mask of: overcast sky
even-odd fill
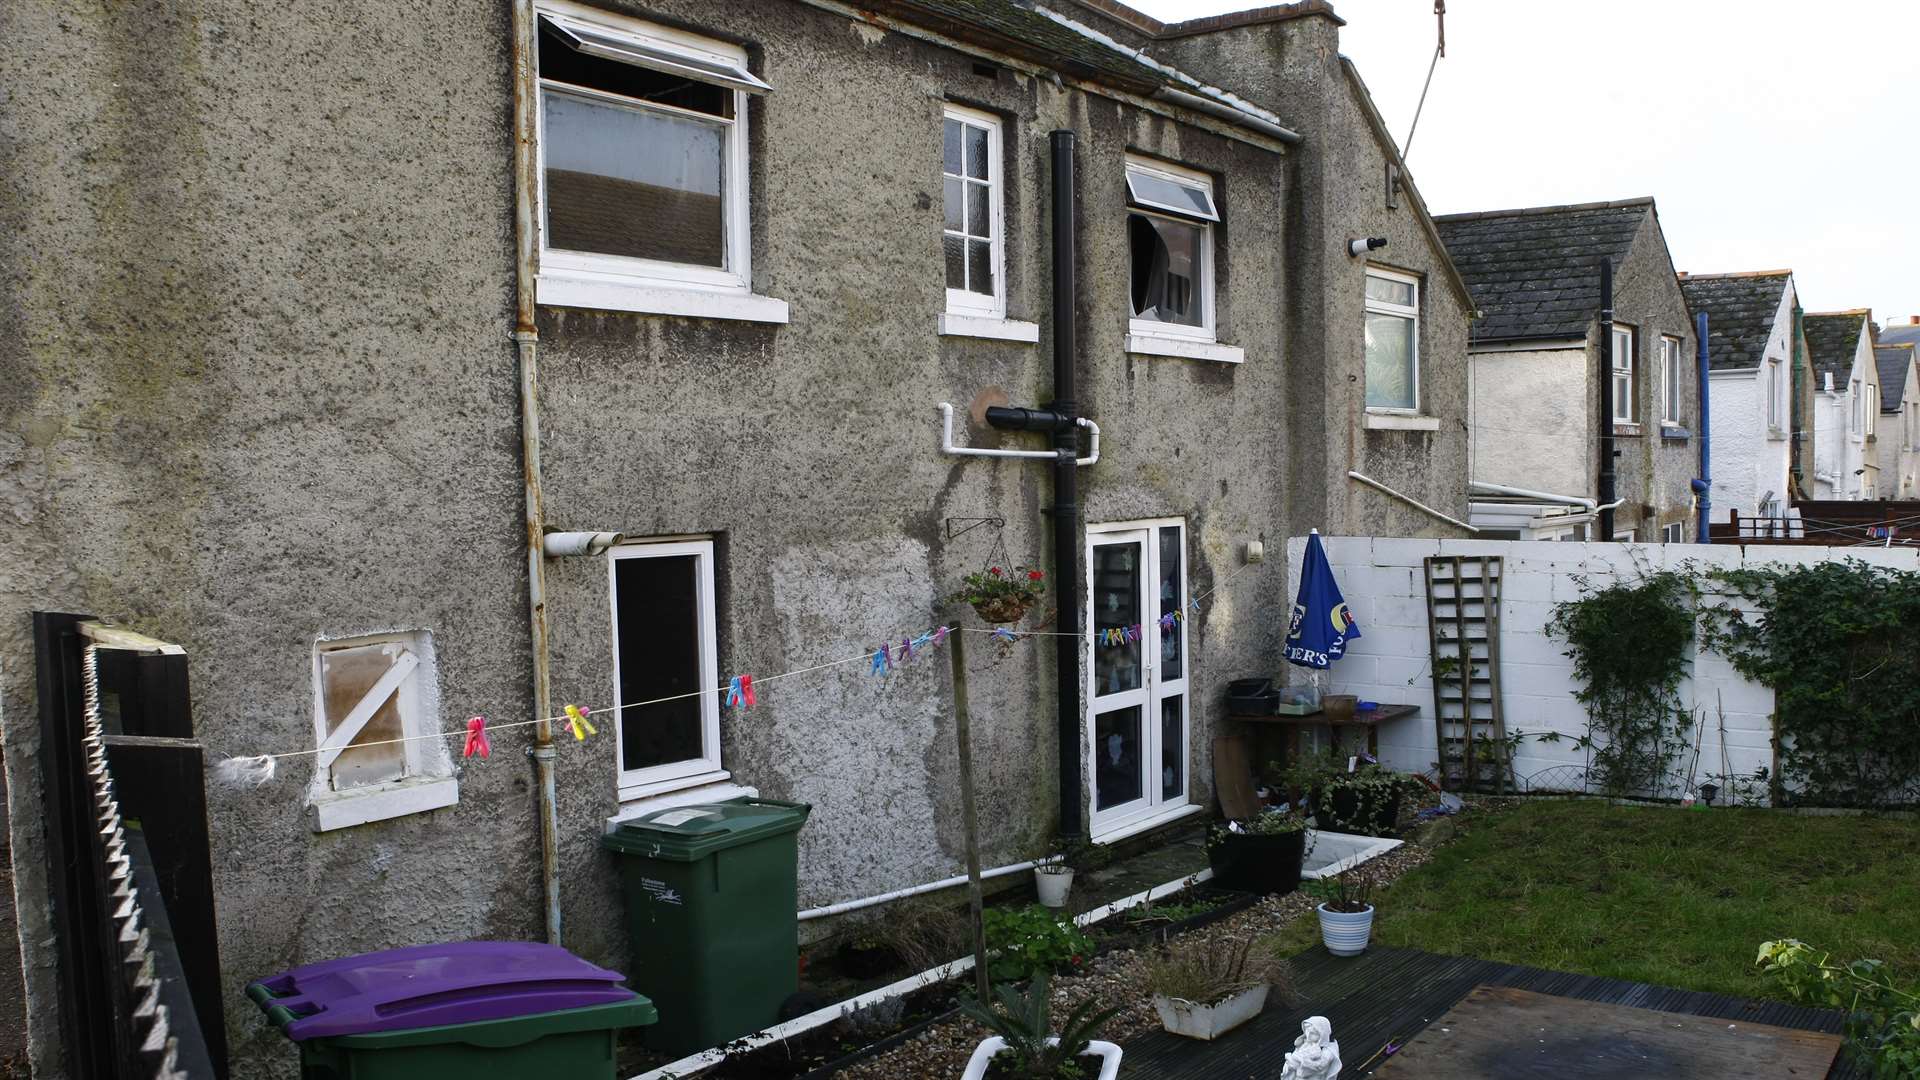
[[[1700,273],[1791,267],[1808,310],[1872,307],[1875,319],[1920,314],[1920,0],[1606,0],[1448,0],[1446,56],[1440,60],[1408,160],[1417,185],[1434,213],[1570,203],[1653,195],[1676,268]],[[1404,141],[1436,43],[1432,0],[1339,0],[1342,51],[1354,59],[1396,138]],[[1132,0],[1132,5],[1165,22],[1260,6],[1217,0]],[[1262,102],[1271,106],[1286,119],[1286,102]]]

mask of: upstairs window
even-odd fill
[[[1612,329],[1611,354],[1612,412],[1614,422],[1622,424],[1634,423],[1636,386],[1635,335],[1633,328],[1615,323]]]
[[[1126,165],[1130,267],[1131,333],[1179,336],[1211,341],[1214,337],[1213,226],[1221,220],[1214,201],[1212,180],[1207,175],[1158,162],[1130,158]]]
[[[746,53],[740,47],[554,0],[539,5],[537,48],[540,165],[539,212],[542,274],[554,272],[746,293],[749,280],[745,97],[770,88],[748,70]]]
[[[992,318],[1004,317],[1002,184],[1000,154],[1000,121],[990,114],[948,104],[943,120],[944,253],[948,312]]]
[[[1861,435],[1865,433],[1864,408],[1865,400],[1862,390],[1862,383],[1858,380],[1851,380],[1849,387],[1849,393],[1851,405],[1851,413],[1849,423],[1850,434]]]
[[[1769,429],[1776,432],[1784,430],[1786,426],[1784,405],[1786,396],[1785,379],[1785,366],[1779,357],[1769,358],[1767,369],[1767,412]]]
[[[1874,436],[1876,431],[1877,416],[1879,411],[1879,393],[1877,384],[1867,383],[1865,390],[1865,399],[1863,406],[1865,432],[1866,436]]]
[[[1419,376],[1418,361],[1418,278],[1370,266],[1365,273],[1365,392],[1368,409],[1409,413],[1418,409]]]
[[[1683,371],[1681,361],[1681,343],[1679,339],[1663,335],[1660,340],[1662,379],[1662,424],[1678,426],[1681,421],[1683,393]]]

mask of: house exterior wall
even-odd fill
[[[1656,540],[1666,524],[1683,523],[1690,540],[1693,536],[1691,479],[1698,475],[1698,444],[1692,433],[1698,429],[1698,376],[1692,320],[1674,271],[1656,214],[1649,211],[1614,277],[1614,319],[1636,327],[1637,364],[1635,425],[1616,425],[1617,474],[1616,495],[1627,500],[1615,513],[1616,532],[1634,531],[1637,540]],[[1662,334],[1681,340],[1681,427],[1678,431],[1661,425],[1661,381],[1659,341]],[[1605,360],[1596,322],[1590,335],[1592,362],[1590,385],[1596,385]],[[1598,447],[1596,438],[1593,459],[1597,461]]]
[[[1464,518],[1464,315],[1408,214],[1335,192],[1377,188],[1381,151],[1358,130],[1352,92],[1306,19],[1277,63],[1314,124],[1311,165],[1218,132],[1219,121],[1168,118],[1010,67],[982,77],[970,56],[797,3],[657,0],[647,17],[746,44],[775,92],[748,107],[754,289],[792,305],[785,326],[542,307],[538,319],[546,513],[550,527],[716,538],[719,669],[766,674],[856,654],[952,614],[940,597],[990,557],[990,530],[948,539],[947,519],[1001,515],[1013,559],[1046,562],[1045,465],[940,456],[936,402],[1042,404],[1050,389],[1047,132],[1080,132],[1080,408],[1104,428],[1101,463],[1079,474],[1086,522],[1183,517],[1192,594],[1219,587],[1192,622],[1190,801],[1208,804],[1209,749],[1226,680],[1276,667],[1286,608],[1280,559],[1238,574],[1244,543],[1315,525],[1431,533],[1438,526],[1345,480],[1355,467]],[[186,646],[197,727],[211,758],[311,748],[315,640],[399,628],[433,633],[442,730],[478,713],[508,723],[532,712],[513,322],[515,274],[508,6],[501,0],[433,0],[391,13],[208,0],[189,17],[126,5],[0,7],[0,89],[41,106],[1,117],[0,500],[20,544],[0,568],[0,723],[36,1076],[59,1078],[29,611],[88,611]],[[435,940],[540,934],[539,845],[521,736],[502,731],[492,761],[463,767],[455,807],[316,835],[308,829],[301,758],[260,791],[211,788],[209,814],[236,1076],[286,1075],[286,1049],[237,994],[247,979],[328,956]],[[816,804],[800,842],[802,905],[862,896],[955,873],[961,862],[948,678],[940,659],[879,679],[849,667],[767,686],[756,709],[722,716],[723,764],[762,795]],[[1220,337],[1247,352],[1240,366],[1125,353],[1127,272],[1122,161],[1133,150],[1209,171],[1225,215],[1218,246]],[[940,336],[940,113],[953,99],[998,113],[1005,125],[1008,315],[1042,323],[1041,344]],[[1037,638],[997,656],[976,648],[971,692],[984,856],[990,865],[1034,856],[1056,823],[1052,652]],[[1438,431],[1345,433],[1359,412],[1361,266],[1343,253],[1348,235],[1389,235],[1388,262],[1427,275],[1424,378]],[[618,802],[611,725],[595,741],[561,746],[558,775],[565,944],[616,967],[628,952],[613,864],[596,840]],[[599,706],[612,694],[607,564],[579,557],[547,563],[555,698]],[[1039,439],[957,421],[965,445],[1035,448]]]
[[[1832,391],[1826,389],[1825,376],[1817,373],[1815,446],[1816,462],[1816,498],[1843,500],[1869,500],[1878,498],[1875,474],[1879,472],[1878,450],[1863,432],[1856,432],[1851,425],[1854,403],[1854,384],[1859,383],[1863,400],[1863,417],[1879,417],[1878,377],[1872,356],[1870,335],[1862,330],[1850,370],[1844,377],[1835,372]]]
[[[1903,393],[1899,411],[1881,414],[1877,434],[1879,461],[1880,497],[1890,499],[1910,499],[1920,492],[1920,451],[1913,445],[1916,433],[1909,426],[1908,416],[1920,409],[1920,366],[1909,360],[1902,386]]]
[[[1795,286],[1789,277],[1762,352],[1762,364],[1757,368],[1710,371],[1713,487],[1713,520],[1728,521],[1733,511],[1746,518],[1760,513],[1763,499],[1770,497],[1783,507],[1789,502],[1791,459],[1791,418],[1784,413],[1793,391],[1792,313],[1796,302]],[[1773,363],[1781,365],[1784,428],[1773,428],[1768,419],[1768,377]]]
[[[1473,442],[1474,480],[1569,496],[1590,497],[1594,494],[1596,458],[1589,454],[1589,432],[1597,407],[1594,403],[1594,383],[1586,378],[1587,352],[1577,344],[1567,348],[1505,351],[1485,348],[1470,354],[1473,371],[1473,406],[1469,423]]]
[[[1462,535],[1462,531],[1348,478],[1349,470],[1361,473],[1464,522],[1468,516],[1463,478],[1469,471],[1466,347],[1472,305],[1455,283],[1443,249],[1422,222],[1417,195],[1404,190],[1389,208],[1385,180],[1390,153],[1372,124],[1363,88],[1346,75],[1338,48],[1338,22],[1323,12],[1154,43],[1154,54],[1223,86],[1241,86],[1252,99],[1274,103],[1306,141],[1290,149],[1285,162],[1298,229],[1289,230],[1286,343],[1291,454],[1285,464],[1298,518],[1326,531],[1403,536]],[[1432,427],[1422,431],[1367,416],[1363,293],[1369,264],[1420,278],[1420,414]],[[1383,236],[1388,244],[1363,259],[1348,254],[1349,240]]]

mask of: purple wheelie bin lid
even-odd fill
[[[253,984],[248,991],[264,1010],[284,1009],[298,1017],[284,1024],[284,1033],[293,1040],[428,1027],[510,1018],[626,1001],[638,995],[621,985],[624,975],[591,964],[552,944],[510,941],[473,941],[417,946],[354,956],[298,967]]]

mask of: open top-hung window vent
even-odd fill
[[[1130,203],[1136,206],[1205,221],[1218,222],[1220,217],[1215,206],[1210,186],[1200,181],[1179,176],[1135,163],[1129,163],[1126,172]]]
[[[757,94],[769,92],[772,87],[748,71],[743,59],[716,54],[677,43],[631,33],[558,14],[547,13],[541,16],[543,23],[576,52]]]

